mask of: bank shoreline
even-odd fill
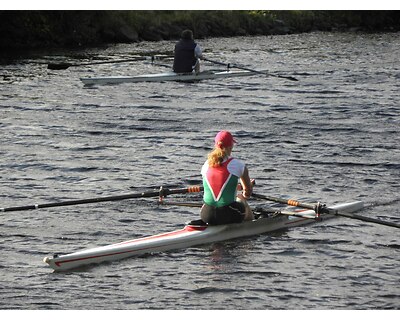
[[[4,35],[0,40],[0,48],[4,53],[24,50],[91,47],[121,43],[132,43],[144,41],[178,40],[183,29],[192,29],[196,39],[202,39],[210,37],[222,37],[276,35],[302,33],[318,31],[385,32],[395,32],[400,31],[400,11],[260,11],[236,11],[232,10],[216,11],[199,10],[195,11],[151,11],[0,11],[0,32]]]

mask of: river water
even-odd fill
[[[108,58],[121,59],[140,54],[172,51],[173,42],[129,44],[77,51],[41,53],[1,66],[0,127],[0,207],[4,207],[114,195],[147,190],[164,185],[186,186],[200,183],[200,168],[218,130],[229,129],[239,141],[233,153],[247,163],[258,193],[330,204],[356,200],[363,200],[366,206],[359,214],[400,223],[400,139],[400,39],[399,34],[312,33],[267,37],[216,38],[199,41],[210,59],[244,65],[275,74],[297,77],[299,82],[260,75],[251,77],[204,81],[200,83],[143,83],[85,88],[79,80],[81,76],[128,75],[164,72],[166,68],[141,62],[72,67],[62,71],[47,70],[44,62],[67,61],[81,64],[87,57],[102,60]],[[65,273],[54,273],[42,260],[46,255],[72,252],[82,248],[103,245],[181,228],[186,221],[198,218],[198,208],[157,206],[157,199],[143,199],[14,212],[1,213],[0,224],[0,309],[124,309],[221,310],[400,309],[400,245],[398,229],[351,219],[339,218],[286,231],[130,259]],[[170,196],[169,201],[185,201],[184,196]],[[219,68],[215,65],[203,64],[204,69]]]

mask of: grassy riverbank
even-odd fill
[[[172,39],[178,39],[182,30],[188,28],[193,30],[196,38],[224,36],[267,35],[311,32],[309,31],[342,31],[391,32],[400,30],[400,16],[399,11],[233,11],[229,10],[221,11],[182,11],[0,11],[0,31],[3,36],[0,39],[0,49],[4,50],[42,48],[73,47],[82,47],[112,43],[167,40]]]

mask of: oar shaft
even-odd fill
[[[144,57],[136,57],[134,58],[117,60],[101,61],[92,62],[75,64],[67,63],[66,62],[60,63],[52,63],[48,64],[48,69],[57,70],[64,70],[70,67],[84,66],[93,65],[105,64],[116,63],[131,62],[151,59],[152,58]]]
[[[230,64],[221,62],[220,61],[216,61],[211,59],[205,58],[202,59],[204,60],[218,65],[227,66],[225,67],[230,67]]]
[[[122,195],[92,198],[76,200],[72,200],[60,202],[47,203],[41,204],[36,204],[24,206],[20,206],[5,208],[0,208],[0,212],[20,211],[31,210],[42,208],[46,208],[55,207],[76,205],[92,203],[96,203],[110,201],[126,200],[127,199],[142,198],[162,196],[164,197],[168,195],[175,194],[181,194],[199,192],[203,191],[203,187],[197,186],[193,186],[184,188],[176,189],[165,189],[161,188],[159,191],[155,191],[136,193]]]
[[[224,63],[206,58],[203,58],[203,60],[216,64],[225,66],[229,68],[231,68],[230,67],[239,69],[252,72],[269,76],[287,79],[293,81],[297,81],[299,80],[293,77],[289,76],[287,76],[277,75],[261,71],[260,71],[245,67],[234,64],[228,63]]]
[[[361,220],[361,221],[374,223],[397,228],[400,228],[400,224],[397,224],[392,222],[379,219],[372,218],[358,215],[350,213],[335,212],[334,214],[340,216],[354,219]]]
[[[143,57],[138,57],[136,58],[125,59],[117,60],[101,61],[91,62],[78,64],[74,64],[71,66],[79,66],[92,65],[105,64],[116,63],[120,63],[129,62],[147,60],[151,58]]]
[[[74,200],[65,201],[61,202],[57,202],[31,205],[5,208],[0,208],[0,211],[4,212],[13,211],[18,211],[29,210],[45,208],[76,205],[92,203],[96,203],[109,201],[113,201],[129,199],[145,197],[159,196],[159,192],[150,192],[148,193],[142,193],[130,194],[115,196],[102,197],[86,199]]]

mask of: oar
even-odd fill
[[[229,63],[225,63],[213,60],[207,58],[203,58],[201,59],[215,64],[226,66],[228,68],[232,67],[233,68],[240,69],[252,72],[269,76],[274,77],[287,79],[293,81],[299,81],[299,80],[291,76],[287,76],[277,75],[269,73],[262,71],[260,71],[245,67],[234,64]]]
[[[102,64],[120,63],[127,62],[131,62],[152,59],[148,57],[137,57],[135,58],[118,60],[100,61],[96,62],[73,64],[65,62],[59,63],[49,63],[47,67],[48,69],[55,70],[65,70],[69,68],[70,67],[84,66]]]
[[[161,187],[159,191],[155,191],[136,193],[128,194],[113,196],[101,197],[84,199],[76,200],[72,200],[60,202],[47,203],[13,207],[5,208],[0,208],[0,212],[19,211],[30,210],[42,208],[46,208],[55,207],[76,205],[92,203],[104,202],[109,201],[116,201],[130,199],[138,198],[157,197],[157,196],[162,197],[173,194],[182,194],[200,192],[203,190],[203,187],[197,186],[193,186],[189,187],[176,189],[166,189]]]
[[[267,196],[259,194],[254,194],[253,192],[252,196],[256,198],[267,200],[280,203],[303,208],[314,210],[317,214],[322,213],[326,213],[335,215],[349,218],[378,224],[398,228],[400,228],[400,225],[395,223],[378,219],[358,215],[351,213],[346,213],[337,211],[339,210],[332,209],[320,204],[321,203],[315,204],[303,203],[296,200],[279,198],[275,197]]]

